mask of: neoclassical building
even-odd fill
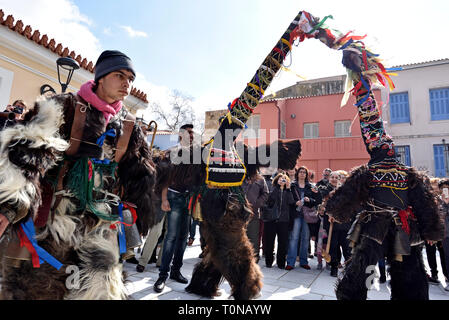
[[[94,63],[88,60],[62,44],[58,43],[47,34],[41,34],[39,30],[34,30],[30,25],[26,25],[20,20],[16,21],[12,15],[7,15],[0,9],[0,111],[3,111],[6,106],[16,100],[21,99],[31,105],[41,93],[41,88],[52,88],[58,93],[62,92],[58,77],[56,59],[69,56],[76,60],[81,67],[75,72],[67,90],[69,92],[76,92],[83,83],[94,78]],[[125,106],[133,115],[139,110],[148,108],[147,94],[133,87],[131,93],[124,101]],[[61,72],[62,77],[67,75]]]

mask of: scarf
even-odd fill
[[[81,87],[77,94],[87,102],[93,106],[93,107],[102,112],[106,120],[106,124],[108,124],[109,120],[114,116],[120,111],[122,107],[122,101],[117,101],[111,104],[109,104],[103,100],[98,97],[92,90],[92,89],[95,84],[94,80],[90,80],[81,86]]]

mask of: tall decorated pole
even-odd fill
[[[241,160],[233,147],[234,142],[241,130],[245,128],[245,124],[259,103],[267,89],[282,66],[283,62],[292,49],[293,42],[299,37],[301,42],[307,36],[301,28],[304,23],[311,15],[306,12],[300,11],[291,23],[283,35],[265,59],[243,91],[241,95],[228,105],[229,111],[226,116],[221,122],[218,131],[209,143],[209,156],[207,162],[207,171],[206,184],[210,186],[219,187],[224,187],[239,186],[244,180],[246,170]]]

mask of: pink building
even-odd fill
[[[261,129],[259,133],[244,139],[249,145],[255,145],[272,142],[279,138],[286,139],[300,138],[302,146],[302,155],[297,165],[304,165],[316,173],[315,182],[321,179],[321,174],[324,169],[329,167],[333,170],[344,170],[349,171],[354,167],[366,163],[370,159],[362,139],[355,103],[355,99],[352,95],[344,107],[340,107],[343,94],[339,93],[329,94],[300,97],[292,97],[273,99],[269,99],[259,104],[249,122],[248,127],[254,129]],[[378,102],[380,102],[380,91],[376,90],[375,95]]]

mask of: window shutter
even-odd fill
[[[392,124],[399,123],[403,123],[410,122],[409,104],[408,92],[403,93],[390,94],[390,121]]]
[[[435,145],[433,146],[434,150],[434,154],[435,170],[435,176],[438,177],[445,177],[446,173],[444,147],[443,145]]]
[[[431,114],[431,120],[445,120],[449,119],[449,88],[445,88],[441,89],[437,89],[429,90]]]

